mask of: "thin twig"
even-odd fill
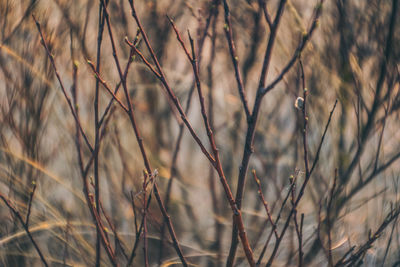
[[[41,38],[41,43],[45,49],[48,56],[50,60],[55,73],[60,85],[63,94],[67,102],[71,112],[75,120],[75,122],[78,126],[87,146],[91,152],[93,152],[93,148],[88,139],[75,112],[70,99],[66,92],[60,76],[57,70],[53,55],[52,55],[46,42],[43,34],[41,30],[41,26],[39,22],[36,19],[34,15],[32,15],[33,18],[35,22],[39,33]]]
[[[44,266],[49,266],[41,250],[31,234],[28,226],[24,221],[21,215],[6,197],[2,196],[4,195],[0,193],[0,197],[14,215],[15,215],[22,225],[30,240],[34,246],[39,255],[40,258]]]
[[[238,87],[240,98],[242,102],[246,117],[247,121],[249,121],[251,116],[251,114],[248,105],[247,99],[245,94],[243,81],[241,73],[239,66],[239,59],[236,50],[235,44],[233,38],[233,34],[230,15],[230,12],[228,4],[226,0],[223,0],[224,7],[225,21],[224,29],[226,37],[228,42],[230,54],[234,68],[235,72],[235,75]]]
[[[216,169],[233,213],[235,223],[238,225],[238,230],[240,238],[241,239],[246,256],[251,266],[255,266],[253,255],[245,230],[242,218],[241,212],[238,208],[235,202],[227,180],[223,171],[218,152],[211,134],[209,136],[210,142],[213,148],[213,152],[215,157],[215,160],[211,157],[204,147],[201,142],[197,142],[201,148],[203,152],[215,167]],[[141,30],[143,38],[154,62],[161,76],[161,81],[169,96],[174,103],[178,110],[181,116],[191,133],[194,138],[199,138],[195,134],[187,120],[185,121],[186,117],[185,113],[184,113],[179,101],[174,94],[168,84],[165,77],[160,65],[154,52],[152,48],[145,32],[138,17],[132,0],[129,1],[131,6],[132,14],[138,26]],[[192,57],[194,58],[195,53],[192,45],[193,50]],[[203,119],[207,125],[206,118]],[[208,134],[211,132],[207,128]]]
[[[32,184],[33,186],[30,192],[30,198],[29,196],[28,206],[25,222],[26,225],[29,226],[29,222],[31,213],[31,209],[34,195],[37,187],[36,181],[33,181]]]
[[[147,173],[151,174],[152,170],[143,144],[143,140],[140,133],[136,122],[132,105],[126,82],[126,79],[123,75],[120,65],[117,53],[111,25],[109,16],[107,8],[104,4],[103,0],[101,0],[103,4],[104,8],[104,12],[105,16],[113,53],[114,60],[119,74],[124,91],[127,103],[128,103],[128,115],[133,129],[135,134],[136,140],[139,146],[144,164],[146,169]],[[174,247],[183,265],[187,267],[187,262],[183,254],[176,236],[175,231],[170,218],[166,210],[162,200],[159,193],[158,187],[156,182],[154,182],[154,193],[160,209],[167,224]],[[148,42],[147,37],[141,29],[142,34],[145,41]],[[136,46],[132,44],[132,49]]]

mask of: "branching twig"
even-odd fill
[[[67,102],[71,112],[75,120],[76,125],[78,125],[80,132],[82,135],[89,150],[93,153],[93,148],[88,139],[82,127],[78,117],[75,112],[70,99],[66,92],[60,76],[57,70],[53,55],[52,55],[46,42],[43,34],[41,30],[41,26],[37,20],[36,19],[34,15],[32,15],[33,18],[35,22],[39,33],[41,38],[41,43],[45,49],[48,56],[50,60],[55,73],[60,85],[63,94]]]
[[[242,102],[246,117],[247,121],[249,121],[251,116],[246,96],[242,77],[241,72],[239,66],[239,59],[236,50],[235,44],[233,39],[233,35],[231,22],[229,6],[228,5],[227,0],[223,0],[225,17],[225,22],[224,29],[226,37],[228,42],[230,54],[234,68],[235,72],[236,81],[237,81],[240,98]]]

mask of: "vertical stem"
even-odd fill
[[[96,71],[100,73],[101,55],[101,48],[103,35],[104,25],[105,21],[103,13],[103,7],[101,3],[99,3],[98,33],[97,40],[97,46],[96,67]],[[100,132],[99,117],[99,82],[96,78],[95,87],[94,112],[95,122],[94,120],[95,134],[95,147],[99,146],[99,136]],[[94,157],[94,179],[95,185],[95,201],[97,213],[100,214],[100,192],[99,169],[99,153],[96,153]],[[96,256],[95,267],[100,266],[101,254],[101,238],[99,230],[97,230],[96,245]]]

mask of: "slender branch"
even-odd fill
[[[304,160],[305,172],[306,178],[310,176],[309,164],[308,155],[307,134],[308,115],[307,114],[307,101],[308,91],[306,86],[305,79],[304,70],[301,58],[299,58],[299,63],[300,67],[302,84],[303,98],[303,106],[302,110],[303,118],[303,132],[302,130],[303,138],[303,144]]]
[[[97,44],[96,67],[96,72],[98,73],[100,72],[101,56],[101,48],[103,36],[105,20],[103,13],[103,7],[101,3],[99,3],[98,29]],[[94,105],[94,118],[95,140],[95,146],[99,146],[100,133],[99,116],[99,86],[100,84],[99,79],[96,79],[95,86],[95,97],[93,105]],[[94,168],[95,190],[95,198],[97,213],[100,213],[100,193],[99,170],[99,155],[97,152],[94,158]],[[101,236],[98,230],[96,240],[96,261],[95,265],[100,267],[101,253],[101,242],[100,240]]]
[[[126,78],[124,78],[120,65],[117,53],[111,25],[109,15],[106,7],[103,0],[101,0],[103,4],[104,8],[104,12],[105,16],[113,53],[114,60],[117,67],[118,71],[125,94],[126,100],[128,104],[128,114],[132,127],[134,131],[137,142],[139,146],[142,157],[147,173],[151,174],[152,170],[144,147],[143,140],[140,133],[135,119],[134,112],[131,101],[126,82]],[[160,209],[167,224],[174,247],[182,263],[185,267],[187,266],[187,262],[183,254],[176,236],[175,231],[170,218],[166,210],[162,200],[160,196],[157,184],[154,181],[154,191],[157,202]],[[147,37],[141,29],[142,34],[145,41],[148,42]],[[130,47],[135,48],[134,44]]]
[[[287,219],[281,232],[280,237],[275,244],[275,246],[271,256],[267,264],[267,266],[271,266],[272,263],[277,252],[284,235],[289,225],[290,220],[295,211],[295,209],[298,205],[304,193],[306,187],[309,181],[311,176],[311,171],[308,177],[306,176],[304,181],[300,189],[296,200]],[[337,100],[331,112],[323,135],[321,139],[322,141],[325,137],[325,135],[330,124],[332,116],[336,106]],[[314,159],[314,164],[317,164],[318,160],[318,158]]]
[[[326,125],[322,136],[319,144],[317,150],[312,166],[310,170],[309,175],[311,175],[312,174],[315,167],[319,159],[320,152],[326,135],[329,125],[331,121],[332,116],[335,110],[336,106],[338,102],[338,100],[336,99],[333,107],[330,113],[329,118]]]
[[[183,132],[185,128],[185,124],[179,124],[179,131],[171,161],[170,174],[168,181],[167,188],[164,203],[168,212],[168,209],[172,187],[172,183],[177,174],[177,170],[176,166],[179,152],[183,135]],[[211,20],[215,16],[213,23],[214,30],[218,14],[218,8],[219,2],[218,0],[214,0],[214,3],[211,8],[210,13],[206,21],[206,25],[203,34],[199,37],[198,54],[198,64],[200,65],[204,42],[207,35]],[[160,242],[158,262],[160,266],[162,262],[165,232],[165,223],[163,222],[160,233]],[[186,103],[185,110],[185,114],[188,114],[191,105],[193,92],[195,87],[195,80],[193,80],[193,83],[190,87]],[[212,118],[210,115],[210,123],[212,128]],[[215,37],[211,39],[215,41]],[[211,105],[210,102],[209,109]]]
[[[114,224],[112,223],[111,219],[106,213],[104,209],[101,200],[99,203],[101,211],[114,235],[116,243],[118,244],[121,249],[123,255],[128,261],[128,257],[127,255],[121,239]]]
[[[63,94],[67,102],[71,112],[75,120],[75,123],[78,125],[80,132],[82,135],[88,148],[89,148],[90,152],[93,152],[93,148],[88,139],[75,112],[70,99],[66,92],[60,76],[57,70],[53,55],[52,55],[46,42],[43,34],[41,30],[41,26],[39,22],[36,19],[34,15],[32,15],[33,18],[35,22],[39,33],[41,38],[41,43],[45,49],[48,56],[50,60],[56,76],[58,80]]]
[[[147,172],[144,172],[143,187],[143,216],[143,250],[144,262],[144,266],[147,267],[149,266],[148,255],[148,249],[147,230],[147,209],[146,202],[147,184],[147,179],[149,175]]]
[[[286,0],[281,0],[279,6],[270,34],[268,43],[265,54],[259,82],[259,85],[250,119],[248,119],[248,125],[245,142],[242,160],[239,169],[238,182],[235,199],[239,209],[241,209],[242,200],[245,188],[245,184],[249,162],[252,154],[254,150],[253,146],[255,131],[263,96],[260,92],[264,86],[273,48],[275,42],[275,38]],[[236,254],[238,243],[238,230],[236,225],[233,225],[230,249],[227,261],[227,267],[233,266]]]
[[[189,131],[196,142],[199,146],[201,150],[206,156],[210,162],[214,164],[214,159],[206,149],[189,122],[186,115],[181,106],[179,99],[177,98],[167,82],[166,78],[159,63],[146,34],[140,21],[136,13],[133,1],[131,0],[129,2],[131,7],[132,15],[141,31],[143,38],[152,58],[161,77],[158,77],[162,83],[169,97],[172,101],[177,109],[183,121],[189,130]],[[132,47],[131,44],[128,45]]]
[[[32,184],[33,186],[30,192],[30,197],[29,197],[27,213],[25,221],[25,223],[28,227],[29,226],[29,222],[31,213],[31,209],[34,195],[37,187],[36,181],[33,181]]]
[[[42,33],[40,24],[39,23],[33,15],[33,17],[39,32],[43,45],[52,64],[52,66],[55,72],[63,93],[68,103],[70,110],[74,117],[77,130],[76,139],[76,145],[78,153],[78,160],[83,180],[84,193],[86,200],[88,206],[97,229],[98,233],[100,233],[102,242],[106,250],[108,256],[113,266],[118,266],[115,257],[114,252],[107,240],[101,220],[92,202],[91,197],[87,183],[87,174],[91,163],[98,151],[99,146],[97,146],[93,149],[88,140],[82,129],[79,118],[72,105],[71,101],[67,95],[60,77],[57,70],[53,57],[50,51]],[[82,151],[80,143],[80,135],[82,135],[89,149],[92,153],[92,157],[84,170],[83,165]]]
[[[29,238],[36,250],[44,266],[49,266],[41,250],[31,234],[27,223],[25,223],[21,215],[6,197],[2,196],[4,195],[0,193],[0,197],[7,206],[11,212],[15,215],[22,225]]]
[[[115,94],[105,80],[103,80],[99,73],[97,71],[95,67],[91,61],[89,60],[87,60],[88,65],[89,65],[94,73],[96,78],[103,86],[112,97],[120,106],[125,112],[128,112],[128,109],[122,102]]]
[[[270,30],[272,30],[273,24],[272,26],[272,21],[270,16],[268,10],[266,3],[266,0],[259,0],[259,4],[262,8],[264,15],[265,18]]]
[[[246,256],[251,266],[256,266],[253,257],[253,253],[250,246],[244,226],[241,213],[235,202],[227,180],[223,171],[218,152],[213,139],[212,133],[208,125],[206,128],[213,151],[215,158],[215,160],[207,153],[202,143],[198,143],[203,151],[216,169],[233,213],[234,221],[238,226],[238,230]],[[189,129],[195,139],[198,138],[191,129],[191,127],[186,120],[186,116],[178,100],[172,91],[167,82],[164,74],[144,30],[138,17],[132,0],[130,2],[133,17],[141,30],[143,38],[160,75],[161,75],[161,80],[170,98],[174,103]],[[204,108],[204,113],[202,110],[203,119],[207,125],[207,116]],[[205,101],[201,99],[202,95],[198,83],[197,86],[200,98],[200,102]],[[192,58],[196,57],[195,56],[193,41],[192,40]],[[195,72],[198,72],[198,67],[197,65]]]
[[[262,89],[261,90],[261,94],[264,95],[273,89],[274,89],[277,84],[282,80],[285,75],[292,67],[310,39],[313,33],[317,27],[318,25],[318,19],[320,16],[322,11],[322,7],[324,0],[320,0],[320,1],[317,5],[315,15],[314,13],[314,18],[310,27],[307,33],[303,34],[302,39],[299,44],[292,57],[276,78],[266,87]]]
[[[256,174],[256,172],[254,169],[252,172],[253,176],[258,188],[258,191],[257,191],[261,201],[262,202],[268,217],[267,217],[272,227],[272,230],[274,233],[277,240],[279,237],[279,236],[276,229],[277,228],[276,225],[273,220],[269,209],[268,204],[265,199],[264,194],[263,194],[260,181]]]
[[[231,57],[235,72],[235,75],[238,87],[240,98],[242,102],[246,117],[247,121],[249,121],[251,116],[244,88],[243,80],[239,66],[239,61],[235,45],[233,38],[233,34],[230,15],[230,12],[228,4],[226,0],[223,1],[224,6],[225,22],[224,29],[227,40],[228,41],[229,49]]]

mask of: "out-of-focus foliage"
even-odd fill
[[[304,215],[303,240],[304,266],[328,266],[331,253],[333,263],[338,262],[353,245],[354,253],[369,240],[369,231],[375,232],[391,210],[399,206],[399,116],[400,12],[394,13],[392,1],[325,0],[318,28],[301,55],[307,88],[308,136],[309,160],[313,162],[331,110],[337,98],[338,104],[321,150],[320,157],[296,213]],[[68,107],[31,15],[36,14],[68,94],[72,97],[74,65],[78,67],[76,89],[78,110],[82,127],[91,142],[95,140],[94,105],[96,79],[86,62],[96,60],[99,1],[34,0],[28,1],[1,0],[0,9],[0,193],[8,197],[22,215],[26,215],[32,188],[36,184],[29,224],[30,230],[51,266],[94,266],[96,230],[86,204],[75,144],[75,121]],[[171,167],[181,121],[160,83],[136,55],[127,78],[137,120],[150,161],[158,173],[156,178],[162,197],[166,196],[168,182],[173,179],[167,208],[183,251],[189,262],[200,266],[225,264],[231,240],[232,214],[216,174],[185,128],[175,167]],[[248,168],[256,170],[274,221],[290,188],[290,176],[295,175],[299,186],[304,179],[303,128],[302,113],[294,107],[295,100],[302,95],[300,66],[296,63],[280,83],[263,100],[254,140],[254,151]],[[127,115],[114,103],[99,151],[99,173],[102,204],[123,243],[115,244],[111,228],[107,232],[121,265],[126,263],[135,239],[135,222],[140,223],[142,211],[143,160]],[[245,140],[247,125],[224,32],[224,8],[220,5],[215,23],[208,31],[200,61],[200,73],[207,109],[211,104],[213,130],[225,173],[233,192],[235,192]],[[173,18],[188,47],[187,29],[197,44],[206,26],[207,18],[214,7],[209,1],[136,1],[137,11],[173,91],[185,106],[194,85],[192,69],[165,15]],[[258,1],[228,0],[231,11],[233,34],[250,110],[253,106],[270,31]],[[287,1],[278,31],[267,78],[267,84],[275,79],[292,56],[311,20],[318,1],[293,0]],[[24,229],[2,201],[0,207],[0,266],[40,266],[41,262]],[[257,195],[257,187],[248,171],[242,210],[247,233],[256,259],[260,254],[271,230],[264,208]],[[166,232],[161,236],[164,220],[156,203],[152,198],[148,214],[148,250],[150,263],[168,266],[179,261]],[[397,217],[361,256],[366,266],[395,265],[400,261],[400,238]],[[120,61],[124,66],[130,55],[124,37],[133,40],[138,29],[126,0],[110,0],[108,6]],[[289,230],[282,242],[274,266],[298,265],[298,246],[294,223],[290,222]],[[100,74],[113,89],[120,81],[113,57],[109,35],[104,29]],[[208,145],[197,94],[193,93],[188,117],[203,142]],[[101,115],[109,102],[110,96],[101,86],[99,106]],[[246,259],[240,245],[235,264],[246,266]],[[280,1],[266,1],[272,19]],[[142,248],[138,250],[132,266],[143,265]],[[266,263],[276,242],[273,236],[262,262]],[[282,217],[286,218],[291,209],[290,199],[282,209]],[[137,48],[150,60],[150,56],[142,40]],[[388,40],[392,16],[396,17],[392,40]],[[84,163],[89,160],[91,153],[85,146],[83,150]],[[102,265],[109,266],[107,255],[102,251]],[[334,192],[330,194],[336,170],[337,180]],[[285,222],[283,218],[278,224],[279,231]],[[215,52],[211,43],[215,35]],[[93,182],[93,169],[88,175]],[[131,194],[135,204],[132,209]]]

